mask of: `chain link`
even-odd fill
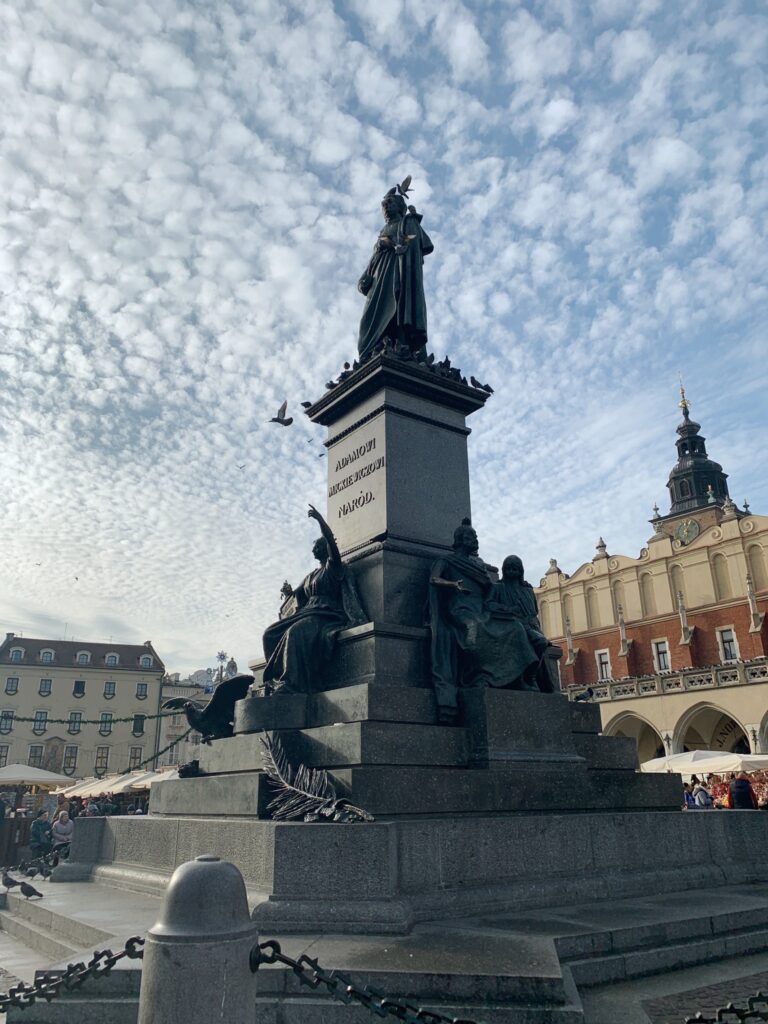
[[[5,1012],[12,1007],[24,1009],[31,1006],[39,999],[49,1002],[65,991],[73,991],[79,988],[88,978],[108,975],[116,964],[125,957],[132,959],[142,959],[144,939],[135,935],[127,940],[122,951],[114,953],[110,949],[96,950],[89,961],[69,964],[65,970],[42,972],[33,984],[28,985],[22,982],[10,988],[8,993],[0,993],[0,1012]]]
[[[737,1006],[731,1003],[715,1011],[715,1016],[707,1016],[700,1012],[694,1016],[686,1018],[685,1024],[743,1024],[757,1024],[768,1021],[768,994],[759,992],[746,1000],[746,1006]]]
[[[368,986],[359,987],[347,978],[335,971],[327,971],[320,967],[317,959],[304,955],[295,960],[282,953],[280,944],[274,939],[255,945],[251,953],[250,960],[251,971],[256,972],[261,965],[280,963],[290,968],[301,984],[316,989],[322,986],[332,998],[346,1004],[357,1003],[381,1017],[392,1016],[407,1024],[478,1024],[469,1018],[456,1018],[420,1007],[411,1001],[390,997]]]

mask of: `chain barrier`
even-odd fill
[[[743,1024],[757,1024],[768,1021],[768,994],[759,991],[757,994],[747,999],[745,1005],[740,1006],[730,1003],[714,1012],[714,1016],[704,1015],[701,1011],[692,1017],[687,1017],[684,1024]]]
[[[10,988],[8,993],[0,993],[0,1012],[4,1013],[11,1007],[23,1009],[30,1007],[40,998],[49,1003],[63,991],[72,991],[78,989],[88,978],[108,975],[116,964],[123,958],[138,959],[143,957],[143,947],[145,940],[137,935],[127,940],[122,951],[114,953],[110,949],[96,950],[89,961],[69,964],[65,970],[42,972],[33,984],[20,983]]]
[[[380,1017],[392,1016],[407,1024],[478,1024],[473,1019],[453,1017],[420,1007],[411,1001],[388,996],[368,986],[358,987],[349,979],[335,971],[325,971],[315,959],[303,954],[297,961],[282,953],[280,945],[276,940],[269,940],[254,946],[250,956],[250,970],[255,973],[262,965],[279,963],[289,967],[301,984],[317,990],[322,986],[325,993],[344,1004],[357,1003]],[[143,959],[145,939],[135,935],[127,940],[122,951],[114,953],[110,949],[96,950],[89,961],[69,964],[65,970],[41,972],[33,984],[20,983],[10,988],[8,993],[0,993],[0,1014],[11,1008],[25,1009],[41,998],[49,1003],[63,992],[78,990],[88,978],[106,976],[122,958]],[[708,1024],[708,1019],[699,1016],[690,1020]]]
[[[430,1010],[424,1009],[409,1000],[390,997],[368,986],[359,987],[347,978],[335,971],[327,971],[320,967],[317,959],[304,955],[295,960],[282,953],[279,941],[269,940],[255,946],[250,955],[251,971],[256,972],[261,965],[280,963],[290,968],[302,984],[316,990],[322,985],[330,996],[345,1004],[356,1003],[381,1017],[390,1015],[407,1024],[478,1024],[469,1018],[456,1018]]]

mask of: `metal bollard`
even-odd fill
[[[143,961],[138,1024],[255,1024],[256,978],[249,967],[249,953],[258,940],[257,927],[250,918],[244,881],[236,866],[211,855],[203,855],[176,868],[166,891],[159,920],[147,934]]]

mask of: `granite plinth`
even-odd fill
[[[362,721],[390,721],[429,724],[436,722],[436,706],[433,692],[424,688],[388,686],[381,687],[371,684],[360,684],[309,695],[277,695],[267,698],[258,693],[237,702],[235,709],[235,734],[286,729],[295,729]]]
[[[335,768],[358,764],[396,765],[401,764],[432,765],[461,765],[466,763],[465,735],[463,730],[420,724],[362,721],[298,730],[285,730],[278,733],[286,754],[294,765],[302,763],[309,767]],[[231,738],[215,741],[199,754],[200,768],[207,773],[216,773],[258,769],[262,766],[260,744],[253,734],[241,734]]]
[[[518,692],[492,688],[461,689],[459,697],[461,716],[467,730],[470,763],[479,766],[489,766],[507,762],[550,763],[571,763],[573,767],[587,767],[584,759],[577,754],[571,729],[571,721],[567,698],[561,694],[544,694],[537,692]]]
[[[179,864],[205,852],[237,863],[253,893],[262,894],[254,915],[266,931],[407,932],[414,922],[582,901],[716,887],[725,884],[768,881],[768,866],[754,853],[768,842],[768,816],[761,812],[677,813],[647,811],[642,813],[512,814],[501,813],[404,819],[352,825],[280,823],[243,819],[127,817],[76,820],[73,854],[89,845],[77,842],[85,832],[101,831],[97,855],[90,865],[91,874],[138,887],[158,888]]]
[[[318,667],[315,689],[321,691],[369,683],[379,685],[429,687],[428,660],[429,632],[422,626],[402,626],[380,621],[367,623],[341,631],[338,635],[333,653],[328,663]],[[255,677],[254,689],[258,690],[262,685],[265,661],[256,659],[249,666]]]
[[[470,503],[466,416],[483,407],[488,393],[442,377],[421,366],[382,354],[371,360],[308,409],[310,420],[328,427],[328,520],[343,556],[372,543],[390,538],[446,548],[451,545],[453,531],[464,516],[470,515]],[[368,589],[363,581],[363,598],[369,599]]]

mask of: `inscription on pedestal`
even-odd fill
[[[328,520],[342,552],[385,532],[386,528],[386,458],[383,419],[365,424],[331,447],[328,454]]]

